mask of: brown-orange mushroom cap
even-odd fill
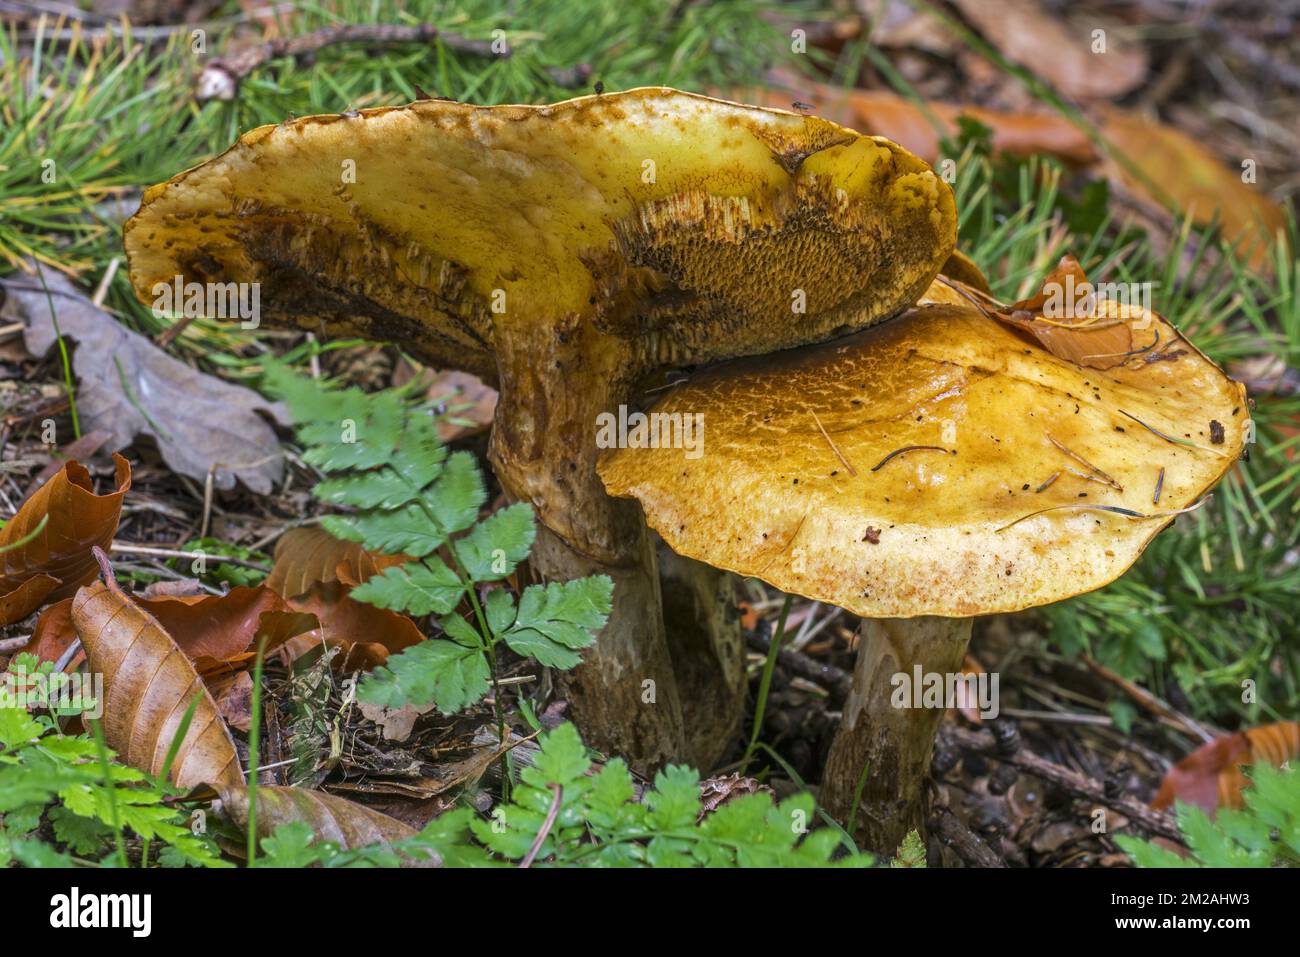
[[[1035,607],[1095,589],[1120,576],[1177,513],[1196,504],[1240,456],[1251,430],[1245,392],[1161,318],[1149,312],[1123,312],[1149,341],[1158,330],[1161,345],[1107,370],[1086,368],[1054,355],[937,282],[918,307],[899,318],[839,340],[706,369],[662,398],[649,413],[703,415],[703,454],[690,458],[675,449],[625,448],[604,452],[598,468],[609,493],[638,499],[650,524],[678,553],[868,617],[965,616]]]
[[[750,107],[658,87],[537,106],[482,107],[426,99],[407,106],[303,118],[250,131],[224,154],[148,190],[124,232],[132,284],[143,302],[173,282],[259,283],[261,319],[323,334],[389,340],[428,362],[475,372],[502,389],[491,453],[499,476],[512,496],[534,503],[543,521],[582,553],[606,561],[624,560],[627,521],[611,514],[595,472],[595,415],[619,406],[638,378],[662,366],[703,363],[821,341],[893,316],[917,301],[953,250],[957,222],[952,191],[923,162],[884,138],[866,136],[814,116]]]

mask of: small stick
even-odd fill
[[[1165,473],[1165,467],[1161,466],[1158,473],[1153,498],[1153,505],[1158,505],[1161,497]]]
[[[110,261],[91,300],[96,307],[101,307],[106,296],[111,283],[117,272],[121,262],[120,257],[114,256]]]
[[[939,732],[951,743],[962,750],[980,753],[1016,767],[1042,780],[1056,785],[1080,797],[1112,809],[1127,817],[1149,832],[1180,842],[1183,838],[1172,816],[1152,809],[1142,802],[1127,795],[1109,796],[1102,784],[1073,770],[1054,763],[1022,747],[1017,748],[1008,754],[1006,748],[1000,748],[991,733],[986,731],[971,731],[954,726],[946,726]]]
[[[1088,668],[1107,681],[1117,686],[1148,711],[1158,717],[1164,718],[1177,724],[1189,734],[1206,742],[1213,740],[1214,735],[1198,722],[1176,710],[1155,695],[1121,676],[1092,658],[1085,657],[1084,661]]]
[[[847,469],[851,476],[856,477],[858,473],[851,463],[846,458],[828,434],[815,410],[811,410],[813,418],[822,435],[841,464]]]
[[[1207,451],[1222,457],[1227,457],[1227,453],[1210,447],[1202,446],[1192,441],[1175,437],[1158,430],[1142,420],[1121,409],[1118,411],[1156,436],[1170,443],[1202,451]]]
[[[975,867],[994,868],[1007,868],[1007,863],[984,840],[973,832],[954,814],[947,808],[935,806],[927,823],[930,830],[945,846],[949,847],[966,863]]]
[[[114,553],[137,554],[166,558],[193,559],[198,556],[198,552],[189,552],[175,549],[135,544],[127,542],[113,541],[110,547]],[[252,561],[224,555],[208,555],[212,558],[222,563],[248,568],[269,574],[271,570],[268,566]]]
[[[953,455],[957,454],[955,450],[950,450],[942,446],[924,445],[911,445],[895,450],[887,455],[876,465],[869,470],[875,473],[891,460],[896,457],[911,452],[925,450],[938,451]]]
[[[838,707],[847,699],[852,687],[852,674],[842,669],[814,658],[803,652],[784,647],[778,653],[778,663],[785,669],[806,680],[813,682],[826,689],[829,701],[833,706]],[[747,634],[747,642],[750,647],[766,656],[770,652],[771,638],[756,631]]]
[[[196,89],[196,98],[201,102],[213,99],[229,101],[235,99],[240,82],[253,71],[273,60],[284,57],[302,57],[315,53],[328,46],[343,43],[361,43],[373,45],[428,43],[438,40],[455,51],[485,58],[511,56],[508,47],[498,54],[492,41],[472,40],[427,24],[411,25],[389,24],[348,24],[323,28],[297,37],[274,39],[226,58],[218,57],[208,62],[201,72]]]
[[[554,793],[554,797],[545,819],[532,844],[527,854],[518,866],[522,869],[530,867],[544,842],[556,819],[561,806],[563,791],[562,785],[554,783],[550,785]]]
[[[1075,461],[1081,464],[1093,474],[1097,476],[1106,484],[1120,492],[1124,491],[1123,487],[1112,477],[1077,453],[1066,446],[1050,434],[1046,434],[1049,441],[1059,450]]]
[[[1035,494],[1043,492],[1055,482],[1060,476],[1061,472],[1059,470],[1055,472],[1035,490]]]

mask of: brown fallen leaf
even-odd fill
[[[268,656],[298,636],[306,635],[319,628],[319,621],[313,614],[286,609],[266,611],[262,613],[246,647],[238,653],[221,658],[200,655],[194,659],[195,667],[206,682],[239,670],[251,668],[255,663],[258,647],[262,647],[264,655]]]
[[[117,585],[103,551],[95,550],[105,578],[79,589],[71,605],[71,620],[87,654],[89,671],[103,675],[103,725],[106,742],[127,764],[154,775],[160,774],[187,708],[196,695],[199,701],[188,732],[179,747],[170,771],[171,782],[184,789],[207,783],[216,788],[244,783],[232,738],[214,702],[186,655],[152,616],[133,602]]]
[[[284,419],[282,409],[251,390],[203,373],[170,356],[141,335],[131,331],[85,297],[71,281],[58,272],[43,271],[49,298],[36,275],[6,286],[7,296],[0,317],[25,324],[24,339],[30,353],[43,357],[57,340],[49,305],[52,297],[62,335],[77,342],[72,364],[78,378],[77,403],[84,430],[109,432],[108,448],[124,449],[141,433],[155,438],[163,460],[175,471],[203,483],[212,469],[214,485],[222,490],[233,488],[236,477],[257,494],[267,494],[284,473],[276,433],[257,411]]]
[[[336,647],[343,651],[332,660],[335,670],[347,671],[368,670],[385,663],[389,655],[424,640],[424,636],[407,616],[354,600],[348,596],[346,586],[336,582],[331,584],[319,584],[289,602],[293,609],[315,615],[320,623],[320,628],[290,639],[284,646],[286,655],[292,660],[324,642],[327,647]]]
[[[1243,169],[1225,167],[1202,143],[1173,127],[1126,111],[1106,110],[1102,125],[1103,135],[1145,175],[1145,182],[1115,160],[1107,160],[1105,170],[1112,183],[1147,204],[1186,214],[1198,225],[1206,225],[1218,217],[1224,239],[1238,244],[1238,254],[1254,268],[1271,268],[1270,244],[1280,231],[1285,237],[1287,225],[1286,214],[1262,187],[1242,181]]]
[[[1279,766],[1300,756],[1300,722],[1280,722],[1220,736],[1193,751],[1168,771],[1151,803],[1152,809],[1161,810],[1171,808],[1177,800],[1196,806],[1212,816],[1219,807],[1239,809],[1244,806],[1242,791],[1250,783],[1240,767],[1262,762]]]
[[[448,416],[437,424],[438,438],[445,443],[482,433],[492,425],[498,398],[497,391],[472,374],[455,370],[445,370],[434,373],[425,396]]]
[[[1135,357],[1135,329],[1147,329],[1139,348],[1154,349],[1158,342],[1154,319],[1134,306],[1101,300],[1078,261],[1071,255],[1065,255],[1046,277],[1037,294],[994,312],[1001,320],[1030,333],[1052,354],[1086,368],[1111,369]]]
[[[251,674],[247,671],[241,671],[231,676],[225,676],[215,688],[210,683],[219,712],[229,726],[246,733],[250,730],[251,724],[252,695],[253,685]]]
[[[153,616],[191,660],[214,694],[228,675],[253,666],[259,641],[265,636],[264,652],[268,655],[292,638],[320,627],[315,615],[291,610],[274,592],[269,602],[260,589],[238,588],[226,596],[200,595],[160,595],[149,599],[142,594],[132,596],[132,602]],[[38,619],[32,637],[21,650],[45,661],[57,661],[77,637],[71,618],[71,599],[64,599],[45,608]],[[75,669],[85,658],[80,652],[69,661],[68,669]]]
[[[119,523],[122,498],[131,485],[130,463],[115,454],[115,490],[97,495],[89,472],[79,462],[68,462],[50,479],[37,489],[0,531],[0,624],[7,624],[25,617],[46,602],[55,602],[73,595],[79,587],[94,578],[97,570],[91,550],[94,545],[107,549]]]
[[[410,562],[409,556],[380,554],[367,551],[358,543],[339,540],[317,525],[289,529],[277,542],[272,570],[264,585],[288,600],[309,592],[314,585],[338,582],[353,588],[386,568]]]
[[[267,613],[289,611],[282,597],[266,586],[248,587],[234,587],[227,594],[180,597],[136,598],[136,603],[155,617],[164,629],[191,660],[210,659],[220,662],[234,658],[248,651],[258,631],[260,622]]]
[[[320,839],[335,842],[343,851],[375,844],[386,844],[416,835],[415,830],[395,819],[349,800],[322,792],[284,786],[259,786],[256,790],[256,832],[259,840],[272,835],[278,826],[296,822],[306,823]],[[247,787],[240,783],[218,788],[223,811],[234,824],[242,829],[247,829],[250,805]],[[441,867],[440,859],[408,860],[404,866],[417,867]]]
[[[966,19],[1009,60],[1046,79],[1061,92],[1074,99],[1083,100],[1116,98],[1136,88],[1147,77],[1148,63],[1145,49],[1121,41],[1114,30],[1105,30],[1080,21],[1062,22],[1044,10],[1038,0],[1000,0],[995,4],[982,0],[955,0],[956,5]]]
[[[812,99],[816,114],[868,134],[886,136],[932,164],[940,162],[941,139],[957,136],[960,116],[968,116],[990,129],[995,152],[1021,157],[1044,152],[1077,166],[1089,166],[1101,157],[1088,135],[1066,119],[1054,113],[1020,113],[930,101],[914,102],[888,90],[847,89],[808,81],[790,74],[776,73],[770,86],[757,89],[747,88],[736,94],[739,98],[765,106],[789,109],[792,94]]]
[[[34,655],[42,661],[56,662],[77,638],[71,618],[72,598],[67,598],[49,605],[43,609],[37,620],[31,639],[20,651]],[[73,670],[85,660],[84,650],[77,653],[68,663],[68,670]]]
[[[435,705],[431,704],[419,707],[409,704],[399,708],[394,708],[362,702],[358,702],[359,710],[364,717],[378,725],[382,729],[383,739],[398,742],[407,741],[419,717],[434,710]]]

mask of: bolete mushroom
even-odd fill
[[[682,757],[708,766],[736,727],[743,698],[742,652],[736,623],[709,608],[719,582],[709,568],[677,558],[673,606],[684,609],[683,625],[666,630],[654,546],[636,504],[607,497],[595,472],[599,415],[619,413],[641,380],[657,370],[764,353],[828,339],[887,319],[916,302],[949,256],[956,240],[952,191],[921,161],[896,145],[811,116],[749,107],[667,89],[649,88],[544,106],[477,107],[445,101],[298,119],[250,131],[226,153],[149,190],[124,232],[132,283],[145,303],[157,284],[259,282],[262,319],[324,334],[394,341],[421,360],[478,373],[502,392],[489,447],[495,472],[511,497],[533,503],[543,526],[530,563],[542,576],[558,580],[603,571],[615,580],[613,615],[567,688],[573,714],[591,745],[622,754],[642,769]]]
[[[1245,390],[1196,350],[1166,321],[1145,310],[1112,302],[1088,330],[1119,329],[1138,340],[1135,348],[1086,365],[1054,352],[982,306],[976,290],[941,280],[904,316],[837,340],[771,355],[736,360],[702,371],[658,399],[649,413],[703,415],[707,453],[693,462],[647,448],[604,452],[598,467],[609,492],[639,500],[651,525],[678,554],[846,609],[862,618],[853,687],[825,769],[820,798],[830,812],[847,822],[858,799],[857,833],[874,851],[891,852],[911,828],[924,828],[924,786],[935,732],[948,696],[918,708],[916,695],[903,693],[919,671],[931,686],[959,674],[974,616],[1044,605],[1097,588],[1124,574],[1159,530],[1199,502],[1239,457],[1250,434]]]

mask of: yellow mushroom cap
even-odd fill
[[[148,190],[124,232],[132,284],[145,303],[177,283],[257,283],[260,321],[334,335],[389,340],[428,362],[475,373],[501,390],[489,455],[508,494],[533,504],[543,522],[574,548],[605,563],[631,561],[639,519],[632,507],[608,500],[595,473],[594,418],[623,404],[637,379],[662,367],[709,362],[816,342],[892,317],[913,304],[938,273],[955,245],[956,217],[952,190],[921,161],[887,139],[865,136],[820,118],[751,107],[662,88],[648,88],[542,106],[480,107],[428,99],[403,107],[306,118],[251,131],[223,155]]]
[[[838,340],[707,369],[659,400],[649,413],[702,416],[702,441],[695,450],[625,447],[604,452],[597,466],[609,494],[637,498],[649,523],[678,553],[868,617],[971,616],[1050,603],[1100,587],[1121,575],[1178,510],[1194,505],[1229,469],[1250,437],[1245,392],[1152,312],[1124,312],[1148,343],[1158,330],[1160,345],[1109,370],[1084,368],[1050,352],[936,284],[920,305],[899,318]],[[1126,509],[1140,518],[1098,508]]]
[[[132,282],[141,301],[155,301],[157,283],[257,281],[265,320],[329,334],[393,340],[421,358],[496,378],[494,354],[505,329],[545,327],[564,337],[580,324],[635,343],[641,365],[714,360],[806,343],[895,314],[917,300],[954,247],[956,223],[952,191],[922,161],[884,138],[865,136],[817,117],[745,106],[663,88],[647,88],[541,106],[480,107],[428,99],[403,107],[303,118],[250,131],[224,154],[148,190],[124,232]]]

